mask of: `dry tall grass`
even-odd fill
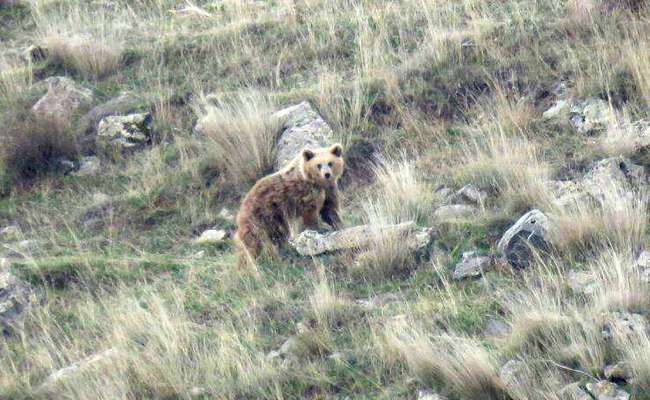
[[[195,106],[199,117],[199,130],[206,138],[209,145],[208,149],[215,159],[220,169],[225,171],[233,182],[244,184],[251,184],[271,170],[274,161],[275,143],[280,127],[280,122],[270,117],[274,109],[267,97],[255,92],[242,92],[231,99],[219,98],[203,99],[201,104]]]

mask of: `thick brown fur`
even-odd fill
[[[294,219],[301,218],[305,229],[317,229],[319,218],[334,228],[338,228],[340,224],[338,193],[338,180],[343,172],[344,164],[341,145],[337,144],[326,148],[316,149],[306,149],[283,169],[258,181],[243,199],[236,221],[238,227],[235,238],[240,250],[240,266],[244,257],[249,260],[254,260],[264,253],[275,255],[286,244],[290,233],[289,222]]]

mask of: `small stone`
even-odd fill
[[[597,292],[600,287],[592,273],[581,271],[570,270],[567,275],[567,282],[569,286],[574,292],[587,295],[592,295]]]
[[[227,235],[226,231],[222,229],[218,230],[211,229],[205,231],[201,234],[199,238],[197,238],[195,242],[198,244],[214,244],[221,243],[225,239]]]
[[[83,157],[80,163],[80,168],[73,174],[76,176],[94,176],[98,175],[101,169],[100,161],[98,157],[94,156],[89,156],[87,157]]]
[[[488,323],[484,332],[484,336],[490,338],[500,338],[508,336],[512,330],[510,326],[502,320],[496,319],[491,319]]]
[[[600,381],[595,383],[591,382],[587,383],[586,388],[596,400],[627,400],[631,397],[628,393],[621,389],[614,383],[607,381]]]
[[[628,363],[624,362],[619,362],[612,365],[607,365],[604,369],[604,373],[605,377],[609,380],[619,380],[628,381],[632,376],[632,371],[631,367]]]
[[[229,222],[233,222],[235,218],[231,212],[228,209],[224,208],[223,208],[218,215],[221,218]]]
[[[489,270],[493,265],[491,257],[485,256],[479,256],[474,252],[464,252],[461,261],[456,266],[452,275],[453,279],[458,280],[470,277],[476,277],[480,276],[485,272]]]
[[[465,186],[458,191],[457,194],[460,198],[468,202],[478,205],[483,204],[483,203],[487,197],[486,193],[475,186],[470,184]]]
[[[205,257],[206,253],[204,250],[201,250],[193,255],[193,258],[197,259],[201,259]]]
[[[30,304],[29,287],[26,285],[11,272],[10,265],[10,261],[3,257],[0,262],[0,332],[5,335],[12,333],[19,327],[21,318],[23,312]]]
[[[440,207],[434,211],[434,215],[438,220],[443,221],[451,221],[461,219],[466,219],[470,218],[476,214],[477,210],[475,207],[469,205],[459,204],[454,204],[450,205],[444,205]]]
[[[446,397],[444,397],[434,392],[429,389],[420,389],[419,391],[418,389],[417,399],[420,400],[446,400]]]
[[[76,169],[76,166],[74,162],[70,160],[66,159],[60,159],[58,162],[58,171],[64,175],[67,175],[72,172]]]
[[[650,251],[644,251],[642,252],[641,252],[636,262],[637,267],[642,268],[650,268]]]
[[[190,389],[190,396],[193,397],[200,397],[205,395],[209,392],[208,391],[206,388],[195,386]]]
[[[561,399],[582,400],[593,400],[593,398],[581,387],[580,382],[576,382],[565,386],[557,392]]]
[[[558,117],[569,112],[570,108],[570,105],[568,101],[564,99],[560,99],[550,108],[543,113],[543,118],[548,119],[553,119]]]
[[[506,388],[510,391],[516,393],[521,391],[521,387],[529,384],[532,380],[531,372],[526,363],[520,360],[512,359],[505,363],[500,370],[499,377]]]
[[[453,190],[449,188],[444,186],[441,186],[437,188],[434,193],[439,196],[443,198],[446,198],[452,196],[454,192],[453,191]]]
[[[7,241],[13,241],[18,239],[21,237],[21,233],[20,228],[16,225],[10,225],[0,229],[0,240]]]
[[[285,358],[293,355],[297,353],[300,347],[300,343],[296,337],[291,337],[285,341],[277,351],[271,351],[267,356],[267,358],[271,359],[279,357]]]

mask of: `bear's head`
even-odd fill
[[[303,163],[303,173],[305,178],[316,183],[320,186],[325,188],[334,186],[342,175],[344,167],[343,154],[343,150],[341,144],[335,144],[329,147],[317,149],[304,149],[302,153]]]

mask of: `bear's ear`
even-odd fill
[[[302,155],[305,161],[308,161],[312,159],[315,155],[315,154],[312,150],[306,149],[304,149],[302,153]]]
[[[337,143],[331,146],[330,149],[331,154],[335,155],[337,157],[341,157],[342,155],[343,150],[342,145]]]

